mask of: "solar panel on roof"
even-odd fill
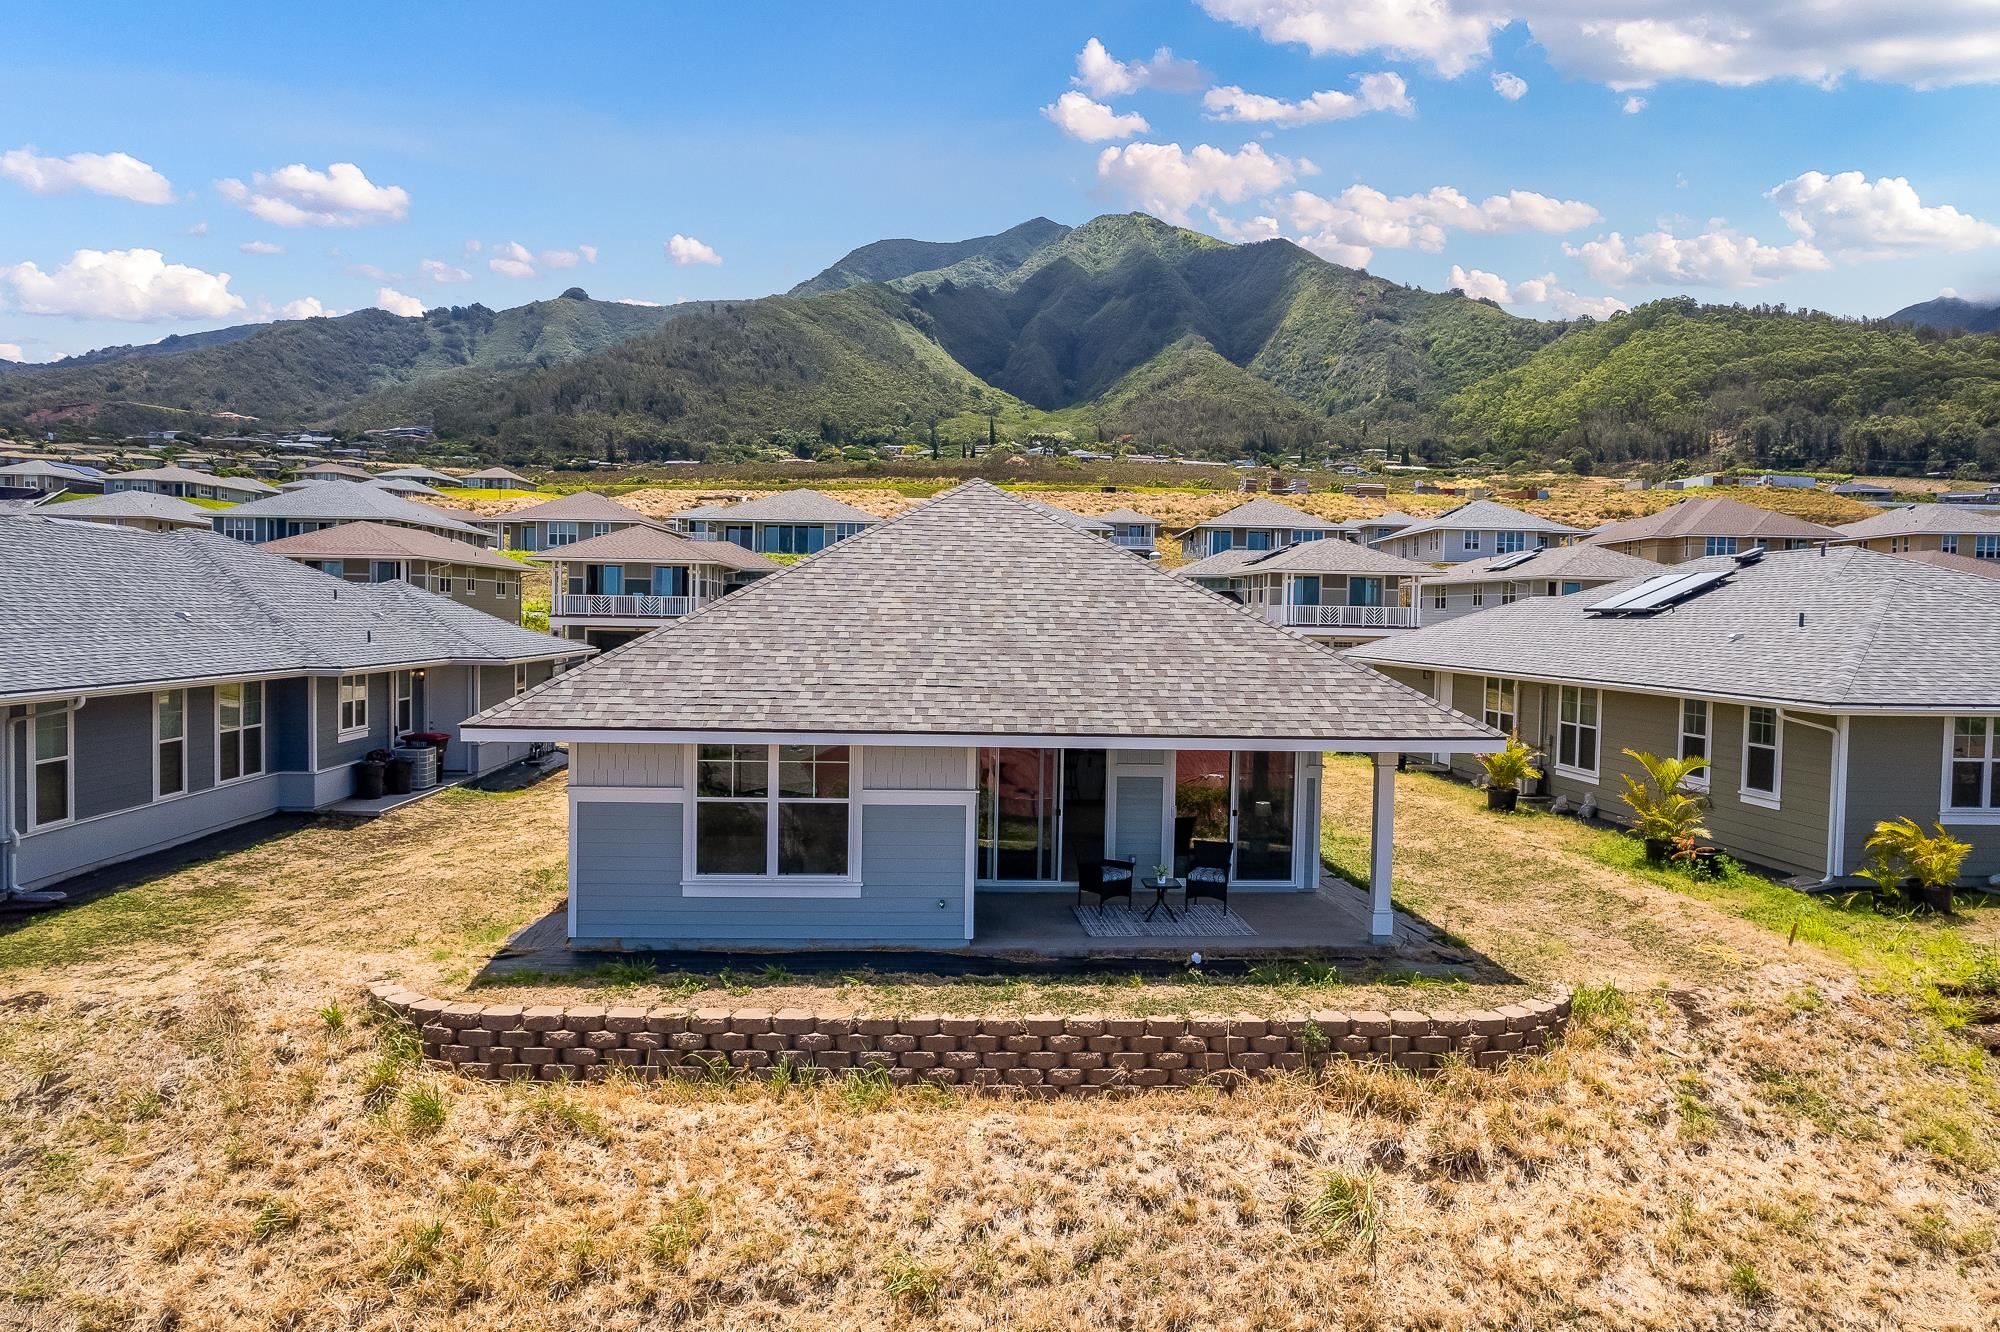
[[[1730,569],[1716,569],[1687,573],[1672,573],[1655,576],[1616,596],[1587,608],[1594,615],[1644,614],[1663,609],[1709,589],[1727,579],[1734,571]]]
[[[1501,558],[1488,566],[1489,571],[1502,571],[1514,568],[1534,558],[1540,551],[1530,550],[1510,554]]]

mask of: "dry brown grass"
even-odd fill
[[[1403,782],[1398,894],[1532,982],[1591,985],[1575,1035],[1551,1057],[1496,1076],[1454,1072],[1428,1082],[1374,1069],[1337,1068],[1326,1080],[1071,1105],[958,1099],[949,1094],[630,1084],[547,1090],[443,1081],[398,1059],[400,1045],[358,1014],[356,981],[388,974],[425,989],[449,986],[559,892],[563,806],[560,783],[508,797],[448,794],[365,827],[317,826],[0,935],[0,1324],[38,1328],[847,1327],[1982,1327],[1999,1304],[1993,1079],[1976,1054],[1870,975],[1592,856],[1588,829],[1478,814],[1467,791],[1413,777]],[[1366,793],[1352,765],[1334,766],[1327,798],[1339,827],[1358,827]]]

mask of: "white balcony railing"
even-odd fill
[[[1287,604],[1267,607],[1267,616],[1275,624],[1292,628],[1391,629],[1416,628],[1421,621],[1418,608],[1395,606],[1312,605]]]
[[[695,598],[688,596],[565,594],[554,597],[553,615],[564,617],[674,618],[690,614],[695,607]]]

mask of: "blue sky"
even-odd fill
[[[65,6],[13,12],[0,66],[8,93],[0,130],[0,354],[40,361],[96,346],[320,309],[523,303],[579,284],[598,297],[662,302],[780,292],[858,244],[888,235],[956,239],[1044,215],[1068,222],[1139,206],[1231,238],[1282,235],[1400,282],[1488,294],[1529,317],[1598,312],[1671,293],[1879,314],[1945,290],[2000,293],[2000,191],[1987,134],[2000,120],[2000,23],[1979,0],[1938,0],[1919,20],[1881,0],[1830,0],[1798,29],[1750,0],[1214,0],[1099,3],[566,6]]]

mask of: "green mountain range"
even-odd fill
[[[508,460],[698,452],[716,446],[979,441],[1049,432],[1220,456],[1370,441],[1430,458],[1563,459],[1577,466],[1696,457],[1722,446],[1769,465],[1927,469],[1970,463],[2000,467],[2000,339],[1784,310],[1660,300],[1608,321],[1533,322],[1455,292],[1430,293],[1329,263],[1282,239],[1236,246],[1140,213],[1066,226],[1042,218],[966,242],[884,240],[859,248],[782,297],[647,307],[591,301],[582,291],[498,313],[476,305],[405,319],[380,311],[227,330],[0,373],[0,425],[212,429],[252,416],[267,426],[329,425],[347,430],[419,422]]]

